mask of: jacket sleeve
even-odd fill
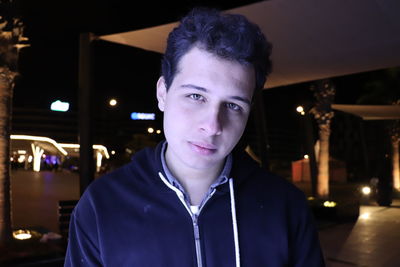
[[[325,265],[323,254],[321,250],[318,234],[312,213],[311,212],[308,204],[303,192],[299,191],[295,193],[295,197],[292,199],[291,212],[292,215],[289,222],[291,231],[291,238],[290,242],[291,250],[291,262],[290,266],[301,267],[324,267]]]
[[[97,231],[96,214],[86,194],[84,194],[73,211],[71,216],[67,249],[64,266],[83,266],[87,267],[96,266],[102,266],[99,248]]]

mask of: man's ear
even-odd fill
[[[167,89],[165,83],[164,77],[162,76],[158,79],[157,84],[157,92],[158,108],[163,112],[164,110],[166,97],[167,93]]]

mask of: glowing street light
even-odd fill
[[[148,133],[150,133],[150,134],[154,132],[154,129],[150,127],[147,129]]]
[[[109,105],[113,107],[117,105],[117,100],[113,98],[114,99],[110,99],[109,104]]]
[[[304,112],[304,108],[302,106],[298,106],[296,109],[296,111],[300,113],[303,112]]]
[[[370,213],[364,213],[360,215],[360,218],[366,220],[370,218]]]
[[[324,207],[332,208],[336,206],[338,204],[336,202],[332,201],[325,201],[323,204]]]
[[[305,112],[303,106],[298,106],[296,109],[296,111],[302,115],[305,115]]]
[[[156,132],[157,134],[161,134],[161,130],[157,130]]]
[[[69,110],[69,103],[67,102],[63,102],[59,100],[52,102],[50,108],[53,111],[65,112]]]
[[[362,193],[365,195],[369,195],[371,192],[371,188],[368,186],[364,186],[362,189]]]
[[[31,238],[32,236],[30,231],[28,230],[21,230],[23,229],[19,230],[13,231],[13,236],[15,239],[22,240],[26,240]]]

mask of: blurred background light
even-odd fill
[[[54,102],[52,102],[51,107],[50,107],[52,111],[54,111],[65,112],[69,110],[69,103],[67,102],[63,102],[59,100],[58,100]]]

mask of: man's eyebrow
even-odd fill
[[[181,86],[181,87],[186,88],[190,88],[198,90],[205,92],[209,92],[208,91],[206,88],[199,86],[198,86],[191,84],[184,84],[182,85]]]
[[[191,84],[184,84],[180,86],[184,88],[190,88],[198,90],[203,92],[207,92],[209,91],[205,88],[200,86],[198,86]],[[239,96],[231,96],[230,99],[234,99],[240,101],[249,105],[250,107],[251,105],[251,101],[249,99]]]

